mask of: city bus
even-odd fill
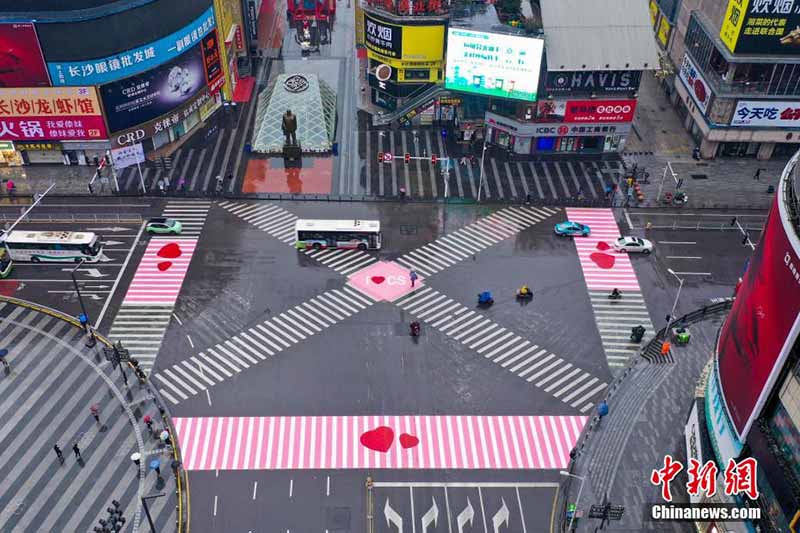
[[[8,253],[4,248],[0,248],[0,279],[7,278],[10,274],[12,269],[13,263]]]
[[[295,231],[296,235],[296,249],[347,248],[365,250],[376,250],[381,248],[381,241],[380,222],[375,220],[301,220],[296,221]]]
[[[15,230],[1,236],[0,240],[10,255],[11,260],[20,261],[38,262],[42,261],[53,262],[79,262],[83,259],[87,262],[96,262],[100,259],[103,250],[97,234],[90,232],[44,231]]]

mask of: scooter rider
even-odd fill
[[[410,324],[410,329],[412,337],[413,336],[418,336],[420,332],[420,323],[416,321],[415,321]]]
[[[611,293],[610,296],[610,298],[614,299],[618,299],[622,297],[622,295],[618,288],[614,288]]]

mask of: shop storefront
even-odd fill
[[[63,156],[61,143],[56,141],[43,141],[41,142],[15,142],[14,147],[20,154],[25,164],[63,164]]]
[[[21,154],[14,149],[14,143],[9,141],[0,141],[0,166],[20,166],[24,164]]]

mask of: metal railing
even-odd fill
[[[29,214],[22,219],[22,222],[29,223],[129,223],[140,224],[144,221],[141,215],[131,214],[82,214],[56,213],[54,214]],[[0,213],[0,222],[14,222],[20,217],[16,214]]]

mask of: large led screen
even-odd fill
[[[488,33],[458,28],[450,28],[448,32],[445,85],[447,89],[483,95],[531,101],[536,101],[544,43],[543,40],[509,35]]]
[[[719,378],[727,410],[740,440],[744,440],[753,421],[759,414],[760,409],[797,336],[797,330],[800,323],[800,259],[797,240],[781,204],[781,198],[776,198],[759,243],[750,261],[731,311],[721,331],[718,347]]]

